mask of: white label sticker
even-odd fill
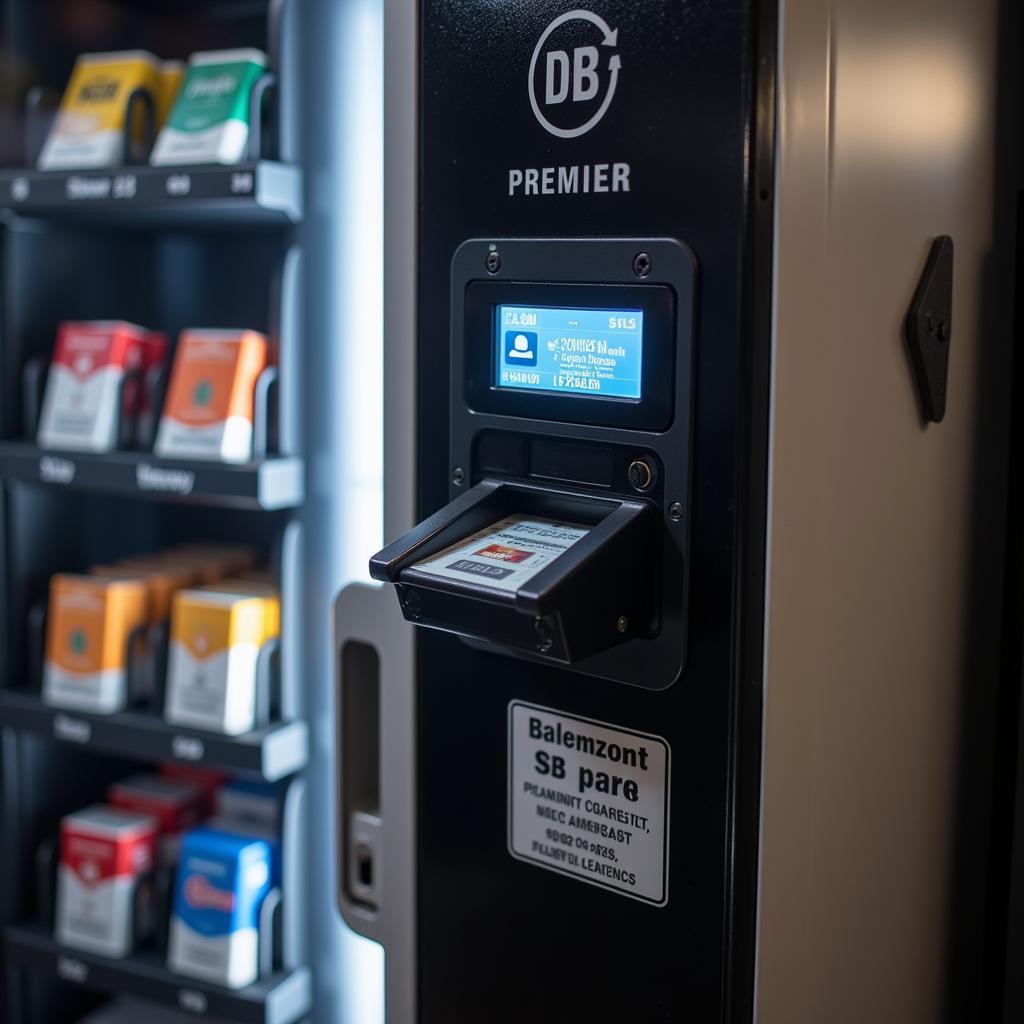
[[[70,717],[62,714],[57,714],[53,720],[53,734],[55,738],[73,743],[87,744],[91,738],[91,725],[87,721]]]
[[[188,195],[191,190],[191,177],[187,174],[173,174],[168,176],[165,182],[165,188],[168,195],[177,197]]]
[[[182,495],[187,495],[191,493],[195,484],[195,473],[191,471],[161,468],[144,463],[139,463],[136,468],[136,484],[139,490],[175,493]]]
[[[509,705],[509,767],[508,844],[512,856],[657,905],[666,905],[668,898],[670,748],[663,739],[513,700]]]
[[[481,584],[497,590],[515,591],[591,531],[589,527],[537,517],[512,516],[501,520],[431,557],[414,565],[415,569],[438,577]]]
[[[191,761],[200,761],[205,755],[205,745],[199,738],[177,735],[172,738],[172,755],[180,760]]]
[[[63,980],[79,984],[85,984],[88,979],[89,969],[85,963],[73,957],[62,955],[57,958],[56,967],[56,974]]]
[[[66,459],[52,456],[42,456],[38,466],[40,480],[47,483],[68,484],[72,483],[76,474],[76,463]]]
[[[124,175],[119,175],[114,178],[112,189],[112,197],[115,199],[129,199],[134,198],[137,192],[137,180],[136,175],[126,174]]]
[[[112,179],[108,177],[84,177],[76,175],[72,175],[66,179],[65,186],[66,199],[75,200],[104,200],[110,197],[112,186]]]
[[[178,1005],[182,1011],[198,1015],[205,1015],[208,1008],[208,1001],[204,993],[193,989],[181,989],[178,993]]]

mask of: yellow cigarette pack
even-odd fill
[[[165,718],[172,723],[233,735],[249,732],[256,724],[257,665],[260,648],[271,635],[274,615],[266,606],[272,598],[211,590],[184,590],[176,594],[173,604],[165,712]]]
[[[160,86],[160,61],[147,51],[79,55],[64,94],[58,114],[38,160],[40,170],[65,170],[115,167],[124,163],[127,155],[124,151],[125,127],[129,97],[137,89],[144,89],[157,102]]]
[[[127,653],[128,641],[133,630],[148,623],[150,614],[148,589],[143,581],[61,574],[51,579],[44,673],[43,701],[51,706],[108,714],[123,710],[128,702]]]
[[[267,613],[266,628],[266,638],[279,636],[281,623],[281,611],[279,594],[275,586],[271,583],[241,578],[228,578],[199,589],[209,592],[233,594],[264,598]]]

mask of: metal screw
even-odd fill
[[[684,512],[682,504],[678,502],[673,502],[669,508],[669,517],[674,522],[678,522],[682,519]]]
[[[616,625],[617,631],[621,634],[625,634],[628,628],[628,618],[625,616],[620,616],[617,621]]]
[[[422,610],[421,602],[417,594],[413,591],[406,591],[402,597],[402,605],[409,618],[415,620],[421,618]]]
[[[538,618],[534,623],[534,629],[537,636],[537,650],[542,653],[550,651],[554,644],[554,640],[550,628],[543,620]]]
[[[491,250],[487,255],[485,263],[487,271],[492,274],[496,274],[500,270],[502,263],[501,255],[495,250]]]
[[[456,467],[453,471],[452,476],[452,483],[459,487],[464,482],[465,476],[464,470],[460,467]]]
[[[652,263],[650,255],[645,252],[640,252],[634,257],[633,264],[634,273],[641,278],[647,277],[650,273],[652,268]]]

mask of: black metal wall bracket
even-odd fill
[[[945,417],[949,351],[952,326],[952,310],[954,259],[954,246],[951,236],[939,236],[934,241],[906,318],[905,331],[912,362],[924,420],[937,423]]]

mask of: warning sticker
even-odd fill
[[[669,839],[669,786],[670,748],[663,739],[513,700],[509,705],[509,765],[508,844],[512,856],[657,905],[668,903],[667,855]]]
[[[553,560],[590,532],[590,527],[537,517],[511,516],[501,520],[431,557],[415,564],[413,568],[440,577],[484,584],[498,590],[515,591]]]

